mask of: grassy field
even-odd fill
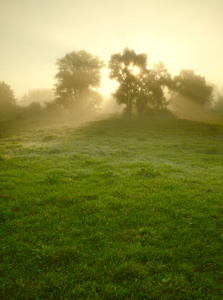
[[[1,299],[222,299],[223,263],[223,222],[222,211],[223,189],[223,126],[182,120],[128,120],[116,118],[105,120],[100,120],[77,126],[68,125],[39,127],[31,126],[23,127],[15,122],[11,129],[2,129],[0,133],[0,206],[1,274],[0,291]]]

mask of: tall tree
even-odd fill
[[[57,81],[55,85],[55,92],[57,96],[58,103],[64,106],[68,106],[81,105],[81,101],[85,98],[82,95],[99,87],[100,87],[101,75],[101,70],[105,63],[98,58],[87,52],[83,50],[81,51],[74,51],[57,60],[58,72],[55,77]]]
[[[128,115],[132,115],[133,109],[140,115],[148,111],[149,109],[162,108],[166,105],[166,100],[164,96],[164,87],[171,85],[171,77],[163,63],[159,63],[158,65],[154,65],[154,69],[147,69],[147,55],[143,53],[141,54],[136,54],[134,50],[126,48],[123,52],[112,55],[109,64],[110,74],[110,78],[116,80],[119,84],[114,96],[118,104],[125,104]]]
[[[45,88],[41,88],[43,89],[33,89],[29,90],[27,94],[23,95],[22,99],[20,103],[20,104],[25,106],[28,105],[29,105],[34,102],[39,103],[43,106],[47,103],[45,102],[51,102],[53,101],[55,97],[53,92],[51,89]]]
[[[222,118],[223,115],[223,89],[220,90],[220,91],[216,88],[218,87],[214,87],[214,99],[212,109],[216,114],[221,115]]]
[[[9,115],[15,110],[16,106],[16,100],[14,94],[14,92],[9,85],[3,81],[1,82],[0,83],[0,116],[7,116]]]
[[[136,51],[125,48],[122,54],[120,53],[113,54],[109,62],[109,67],[110,71],[109,78],[114,79],[119,83],[119,86],[114,94],[114,96],[118,104],[126,104],[126,111],[128,115],[131,115],[139,90],[139,84],[138,77],[140,73],[143,74],[146,72],[147,62],[147,54],[136,54]]]
[[[138,114],[141,114],[151,110],[159,110],[165,108],[167,104],[166,96],[165,95],[165,91],[167,88],[171,88],[172,84],[172,79],[165,66],[162,62],[158,63],[159,64],[154,64],[152,69],[146,70],[144,72],[139,78],[140,84],[139,94],[138,98],[136,102],[136,106]]]
[[[178,75],[174,77],[175,90],[180,94],[188,99],[201,106],[202,107],[204,107],[211,101],[212,87],[207,85],[206,82],[205,77],[198,75],[195,74],[193,70],[190,70],[182,69]]]

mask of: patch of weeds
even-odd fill
[[[139,171],[138,170],[136,174],[143,177],[152,178],[156,177],[160,175],[160,172],[154,168],[155,167],[151,164],[146,166],[141,167],[141,168]]]
[[[100,130],[96,132],[98,133],[96,134],[102,135],[106,135],[107,134],[104,130]]]
[[[12,217],[14,213],[9,209],[6,207],[2,205],[0,205],[0,221],[6,221],[11,215]]]
[[[20,140],[13,140],[12,139],[11,144],[16,145],[22,146],[20,144]]]
[[[75,160],[81,160],[82,159],[82,155],[78,153],[74,153],[71,155],[69,155],[69,160],[73,161],[73,160],[77,161]]]
[[[205,150],[205,154],[214,155],[218,154],[218,153],[217,149],[213,148],[210,148]]]
[[[115,173],[109,170],[108,170],[104,172],[103,171],[102,178],[106,180],[104,181],[108,184],[110,184],[114,183],[115,180],[117,176]]]
[[[178,144],[173,144],[168,147],[173,148],[174,148],[178,150],[182,149],[180,148],[182,147]]]
[[[134,265],[129,263],[127,266],[127,264],[123,265],[123,264],[119,266],[115,272],[114,271],[113,280],[116,282],[120,282],[124,284],[128,282],[131,282],[135,280],[138,276],[138,269],[137,271]]]
[[[116,151],[115,149],[113,153],[111,153],[111,155],[116,157],[123,156],[127,157],[129,154],[129,152],[125,150],[121,149],[120,150],[116,149]]]
[[[127,194],[121,191],[117,190],[116,190],[112,192],[112,197],[114,197],[116,199],[122,199],[123,200],[127,198]],[[114,202],[112,205],[113,205],[116,203]]]
[[[122,168],[134,169],[135,168],[146,167],[147,165],[147,163],[138,161],[135,161],[131,162],[122,162],[121,164]]]
[[[140,141],[146,141],[146,138],[142,137],[138,137],[137,140]]]
[[[63,151],[57,148],[53,148],[55,149],[50,149],[48,152],[48,154],[58,154],[62,152]]]
[[[4,159],[1,155],[0,157],[0,161],[4,161]]]
[[[87,158],[83,160],[82,165],[83,166],[85,167],[94,165],[98,164],[98,161],[95,160],[91,158]]]
[[[51,174],[49,175],[45,178],[45,183],[50,184],[54,184],[58,182],[61,178],[62,177],[57,174]]]
[[[173,165],[167,164],[165,164],[161,167],[163,167],[163,170],[169,174],[178,173],[183,173],[183,168],[177,167]]]
[[[41,251],[39,254],[41,258],[42,264],[45,263],[52,265],[55,265],[63,267],[63,266],[65,263],[69,263],[71,261],[78,261],[79,259],[80,254],[79,251],[77,251],[76,247],[72,247],[64,246],[64,247],[57,249],[48,249],[47,247],[45,251]]]
[[[217,127],[213,125],[210,125],[209,130],[213,132],[217,131]]]
[[[49,136],[45,136],[42,140],[44,142],[48,142],[52,141],[56,139],[56,137],[52,135],[47,135]]]
[[[106,170],[103,174],[103,177],[106,178],[115,178],[116,176],[117,175],[113,172],[109,170],[107,172]]]
[[[86,172],[78,171],[80,172],[75,173],[68,177],[71,178],[73,180],[81,180],[85,178],[89,178],[90,176],[90,174]]]
[[[83,199],[84,201],[88,201],[97,200],[98,199],[98,195],[96,194],[87,194],[89,195],[84,195]]]
[[[0,129],[0,139],[3,138],[7,137],[9,135],[7,135],[5,130],[4,129]]]

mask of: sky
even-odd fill
[[[193,69],[196,74],[204,76],[208,82],[216,84],[219,88],[223,88],[223,40],[222,36],[223,24],[223,0],[104,0],[0,0],[0,80],[10,85],[18,100],[31,89],[53,88],[57,69],[56,61],[67,53],[84,49],[108,63],[111,54],[122,52],[125,47],[133,49],[138,53],[146,53],[148,57],[148,64],[150,68],[155,63],[162,61],[172,75],[178,74],[181,69]],[[101,92],[106,95],[113,91],[116,84],[108,78],[108,72],[105,67],[102,72]]]

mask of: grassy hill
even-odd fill
[[[0,205],[1,274],[0,291],[1,299],[222,299],[223,225],[222,209],[223,151],[223,126],[175,119],[128,120],[116,118],[91,122],[77,126],[70,125],[37,127],[31,125],[27,128],[13,124],[12,128],[3,129],[0,133]]]

